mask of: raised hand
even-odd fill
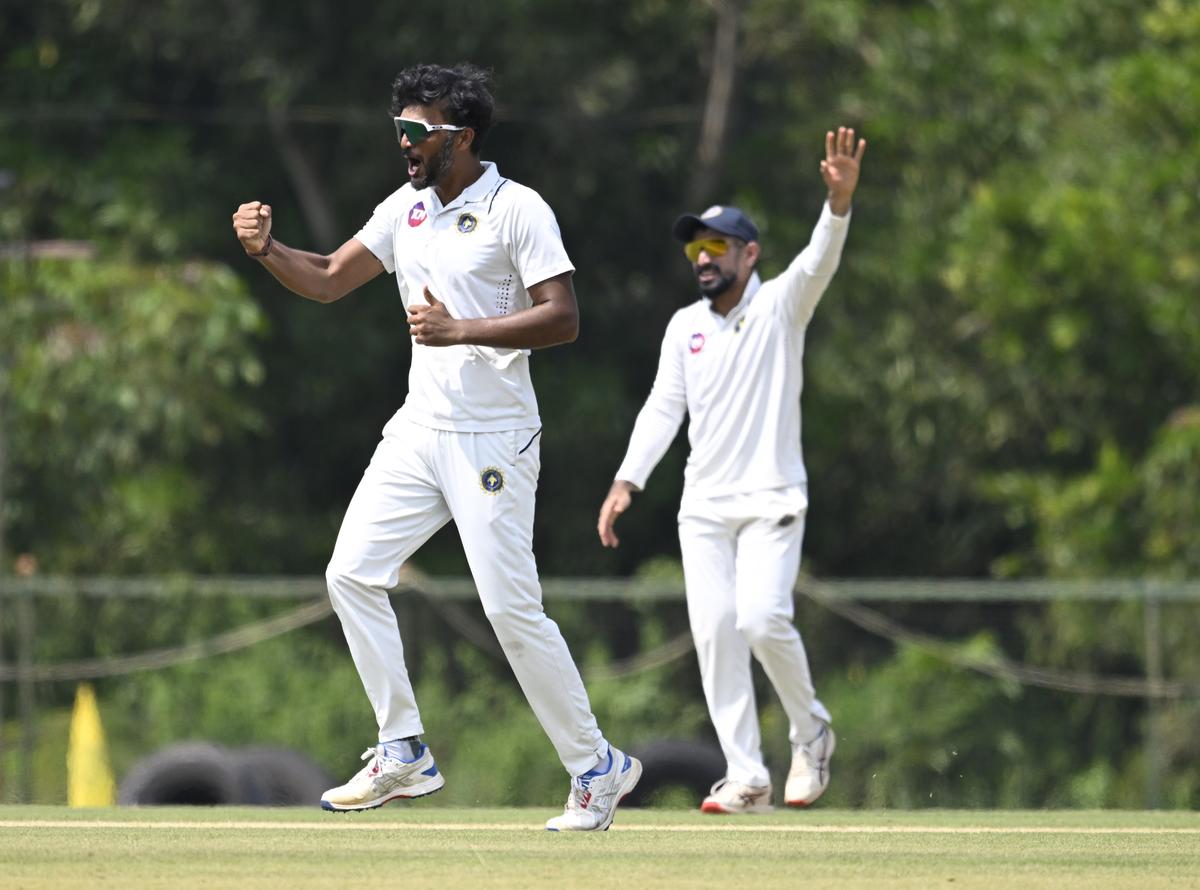
[[[451,316],[443,303],[436,299],[426,285],[424,289],[425,304],[415,304],[408,307],[407,321],[410,326],[410,332],[416,343],[431,346],[440,346],[453,345],[459,342],[457,337],[459,322]]]
[[[272,220],[271,207],[258,201],[241,204],[232,217],[234,231],[247,253],[258,254],[263,251],[270,236]]]
[[[842,217],[849,211],[852,197],[858,183],[861,162],[866,146],[865,138],[856,140],[853,128],[839,127],[836,134],[831,130],[826,133],[825,144],[826,158],[820,162],[820,171],[828,190],[828,198],[832,212]]]

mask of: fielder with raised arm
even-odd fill
[[[641,764],[604,740],[578,671],[557,625],[545,615],[532,543],[541,425],[529,369],[529,350],[574,341],[579,328],[570,262],[553,213],[537,192],[504,177],[479,155],[495,107],[487,72],[473,66],[416,65],[400,72],[393,85],[391,112],[410,181],[384,200],[360,231],[329,257],[298,250],[273,239],[271,207],[256,201],[240,205],[232,220],[244,249],[290,290],[314,301],[331,303],[382,273],[394,274],[407,315],[413,345],[407,399],[389,422],[346,512],[327,571],[328,591],[378,723],[378,740],[362,755],[367,764],[345,784],[326,791],[320,804],[332,812],[371,809],[393,800],[427,795],[442,788],[445,779],[420,736],[423,731],[388,590],[398,584],[400,567],[443,525],[454,520],[486,614],[527,699],[571,778],[566,808],[546,823],[550,831],[608,829],[618,803],[639,781]]]
[[[727,762],[727,776],[716,783],[700,809],[710,813],[758,813],[772,810],[770,777],[762,758],[759,725],[751,671],[751,654],[761,662],[789,717],[793,757],[783,798],[789,806],[811,805],[826,790],[835,739],[828,711],[815,695],[805,649],[793,622],[793,591],[798,575],[808,499],[800,436],[800,402],[805,334],[816,305],[838,267],[866,143],[847,127],[827,134],[820,172],[829,192],[811,241],[781,275],[763,283],[755,270],[760,253],[757,226],[737,207],[715,206],[698,215],[681,215],[672,228],[693,268],[702,298],[677,312],[667,326],[653,388],[636,421],[626,456],[599,513],[598,530],[603,546],[618,546],[614,525],[667,450],[687,413],[690,451],[678,521],[689,616],[710,715]]]

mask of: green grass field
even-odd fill
[[[469,888],[611,887],[646,888],[725,886],[763,887],[1028,888],[1200,887],[1200,813],[1103,811],[843,811],[819,809],[760,817],[722,818],[681,810],[623,810],[607,834],[554,834],[540,828],[553,809],[438,809],[413,803],[360,814],[327,814],[315,809],[173,808],[85,810],[34,806],[0,806],[0,885],[8,890],[77,887],[170,888],[360,887]]]

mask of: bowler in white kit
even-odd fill
[[[245,250],[291,291],[319,302],[333,302],[381,273],[395,274],[413,343],[407,399],[388,424],[347,510],[327,571],[328,591],[378,723],[378,741],[362,755],[367,764],[345,784],[324,793],[321,805],[331,811],[361,810],[438,791],[445,782],[430,750],[420,739],[423,726],[405,664],[401,637],[387,591],[398,583],[400,567],[443,525],[454,520],[485,611],[525,695],[571,778],[566,808],[545,825],[550,830],[607,830],[620,800],[638,783],[642,764],[604,740],[579,674],[558,626],[544,614],[532,542],[541,424],[529,370],[530,349],[574,341],[579,319],[569,260],[552,210],[535,191],[506,178],[479,154],[494,108],[488,73],[473,66],[418,65],[400,72],[393,85],[391,113],[410,181],[385,199],[358,233],[328,257],[289,248],[271,237],[272,208],[257,201],[241,205],[232,220]]]
[[[805,649],[793,622],[793,593],[799,570],[807,506],[807,477],[801,450],[800,400],[805,333],[817,304],[838,267],[866,143],[849,128],[826,133],[825,156],[819,167],[829,195],[809,244],[780,275],[763,283],[756,270],[760,252],[758,228],[737,207],[715,206],[700,214],[681,216],[672,228],[693,268],[702,298],[677,312],[667,326],[653,387],[637,418],[626,455],[599,513],[598,531],[603,546],[618,546],[614,526],[670,445],[687,414],[689,450],[678,522],[689,618],[709,712],[727,763],[727,772],[701,804],[703,812],[739,814],[771,811],[773,790],[763,761],[750,655],[760,661],[788,716],[793,756],[784,793],[785,804],[799,807],[811,804],[826,790],[836,740],[828,711],[815,694]]]

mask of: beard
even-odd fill
[[[423,166],[424,174],[411,177],[410,181],[413,188],[419,190],[432,186],[438,186],[452,165],[453,147],[453,139],[447,138],[441,150],[424,162]]]
[[[712,265],[706,265],[696,270],[697,277],[701,273],[707,271],[713,271],[717,273],[718,277],[710,282],[699,284],[699,289],[702,296],[711,300],[718,297],[730,289],[736,281],[736,275],[722,273],[718,266]]]

